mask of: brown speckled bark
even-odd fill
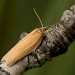
[[[73,40],[74,42],[75,36],[75,5],[71,7],[70,10],[66,10],[63,14],[63,15],[58,23],[52,26],[53,27],[48,27],[44,33],[44,37],[43,40],[38,48],[33,52],[28,55],[18,62],[12,66],[11,67],[7,66],[6,62],[5,61],[1,61],[0,64],[0,75],[22,75],[23,73],[24,72],[31,68],[38,67],[42,65],[47,61],[45,60],[51,60],[53,56],[54,57],[57,56],[66,52],[68,47],[72,42]]]

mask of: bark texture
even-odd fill
[[[32,68],[41,66],[42,65],[47,61],[45,60],[51,60],[53,56],[54,57],[57,56],[66,52],[68,48],[69,45],[74,41],[75,37],[75,5],[74,5],[68,10],[64,11],[63,15],[58,23],[50,27],[48,27],[44,33],[43,41],[41,43],[37,49],[28,55],[26,56],[21,60],[12,66],[10,67],[7,65],[5,61],[0,61],[0,75],[21,75],[26,71]]]

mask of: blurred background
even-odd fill
[[[41,27],[40,23],[33,10],[34,7],[41,18],[42,22],[43,22],[44,26],[48,26],[58,22],[64,11],[64,10],[69,9],[69,7],[73,5],[74,3],[75,5],[75,0],[0,0],[0,60],[4,54],[12,47],[18,42],[20,35],[23,32],[29,32],[38,27]],[[32,69],[24,73],[26,74],[23,75],[75,75],[75,42],[73,42],[70,46],[67,52],[66,53],[61,55],[54,58],[53,59],[52,61],[47,61],[42,67],[38,68]]]

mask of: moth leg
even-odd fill
[[[20,35],[20,40],[26,36],[27,36],[28,33],[24,32]]]

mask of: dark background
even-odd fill
[[[41,27],[40,23],[38,19],[34,13],[33,9],[34,7],[41,18],[42,22],[43,22],[44,26],[48,26],[53,24],[59,21],[60,17],[61,17],[64,10],[69,9],[69,7],[73,5],[74,3],[75,5],[75,0],[0,0],[0,58],[12,47],[16,44],[19,39],[20,34],[23,32],[29,32],[38,27]],[[32,69],[26,72],[25,75],[75,75],[75,42],[73,42],[66,53],[57,57],[53,58],[53,60],[51,61],[47,61],[42,67],[38,68]]]

